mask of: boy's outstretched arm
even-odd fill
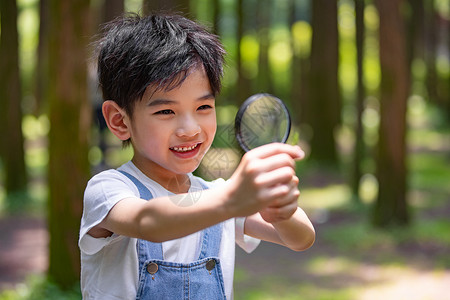
[[[122,235],[144,239],[155,242],[161,242],[185,236],[231,218],[252,215],[272,205],[276,205],[278,201],[292,189],[292,181],[295,176],[293,169],[295,164],[294,159],[302,155],[302,151],[297,147],[281,144],[262,146],[245,155],[232,178],[221,187],[203,191],[196,195],[188,194],[183,194],[167,197],[160,197],[147,201],[137,198],[127,198],[120,201],[112,208],[104,220],[88,232],[92,237],[105,237],[114,233]],[[188,197],[197,201],[193,204],[188,206],[178,204]]]
[[[270,223],[263,219],[260,213],[247,217],[245,224],[245,234],[252,236],[259,239],[279,244],[287,247],[295,251],[302,251],[307,249],[312,246],[315,240],[315,230],[308,217],[302,209],[298,207],[294,214],[286,220]]]

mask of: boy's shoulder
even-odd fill
[[[90,178],[88,182],[88,186],[94,184],[102,182],[103,183],[109,182],[122,181],[126,178],[124,174],[123,174],[117,169],[109,169],[101,171],[95,174]]]
[[[126,178],[128,178],[121,172],[124,171],[130,173],[131,173],[132,169],[130,165],[130,161],[126,163],[117,168],[113,168],[107,169],[100,171],[93,175],[89,181],[89,182],[94,181],[109,181],[122,180]]]
[[[139,195],[138,191],[134,184],[130,180],[129,178],[119,171],[122,167],[122,166],[117,169],[108,169],[100,172],[91,177],[87,184],[84,195],[85,201],[94,199],[101,200],[109,200],[112,196],[112,198],[128,196],[135,196]]]

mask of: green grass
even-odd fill
[[[29,277],[25,283],[20,285],[15,289],[10,290],[6,290],[0,293],[0,300],[69,300],[77,300],[81,299],[81,294],[80,290],[79,285],[75,285],[72,289],[68,290],[62,290],[54,284],[41,275],[35,275]]]

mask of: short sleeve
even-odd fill
[[[79,246],[81,251],[87,254],[91,255],[96,253],[109,243],[118,238],[114,233],[111,237],[105,238],[95,238],[87,234],[89,230],[100,223],[107,215],[113,206],[123,199],[134,197],[139,197],[139,192],[135,186],[126,176],[115,170],[107,170],[96,175],[89,181],[85,190],[83,204],[83,214],[80,227]]]
[[[235,218],[235,238],[236,242],[242,249],[248,253],[250,253],[254,251],[258,246],[260,244],[261,240],[252,237],[245,234],[244,233],[244,226],[246,218],[245,217],[241,217],[239,218]]]

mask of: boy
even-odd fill
[[[190,174],[196,169],[212,142],[216,131],[215,98],[220,89],[224,51],[218,39],[196,23],[179,16],[130,16],[109,24],[109,30],[99,44],[98,73],[104,99],[103,112],[108,128],[126,145],[131,144],[134,151],[133,159],[115,170],[108,170],[94,176],[88,183],[84,198],[84,207],[79,244],[81,251],[81,286],[84,299],[231,299],[234,267],[234,247],[235,242],[248,252],[252,251],[261,239],[283,245],[297,251],[306,249],[312,245],[315,235],[313,227],[305,213],[297,206],[298,190],[298,179],[295,175],[295,160],[304,156],[299,147],[281,144],[272,144],[260,147],[246,154],[232,177],[227,181],[219,180],[207,182]]]

